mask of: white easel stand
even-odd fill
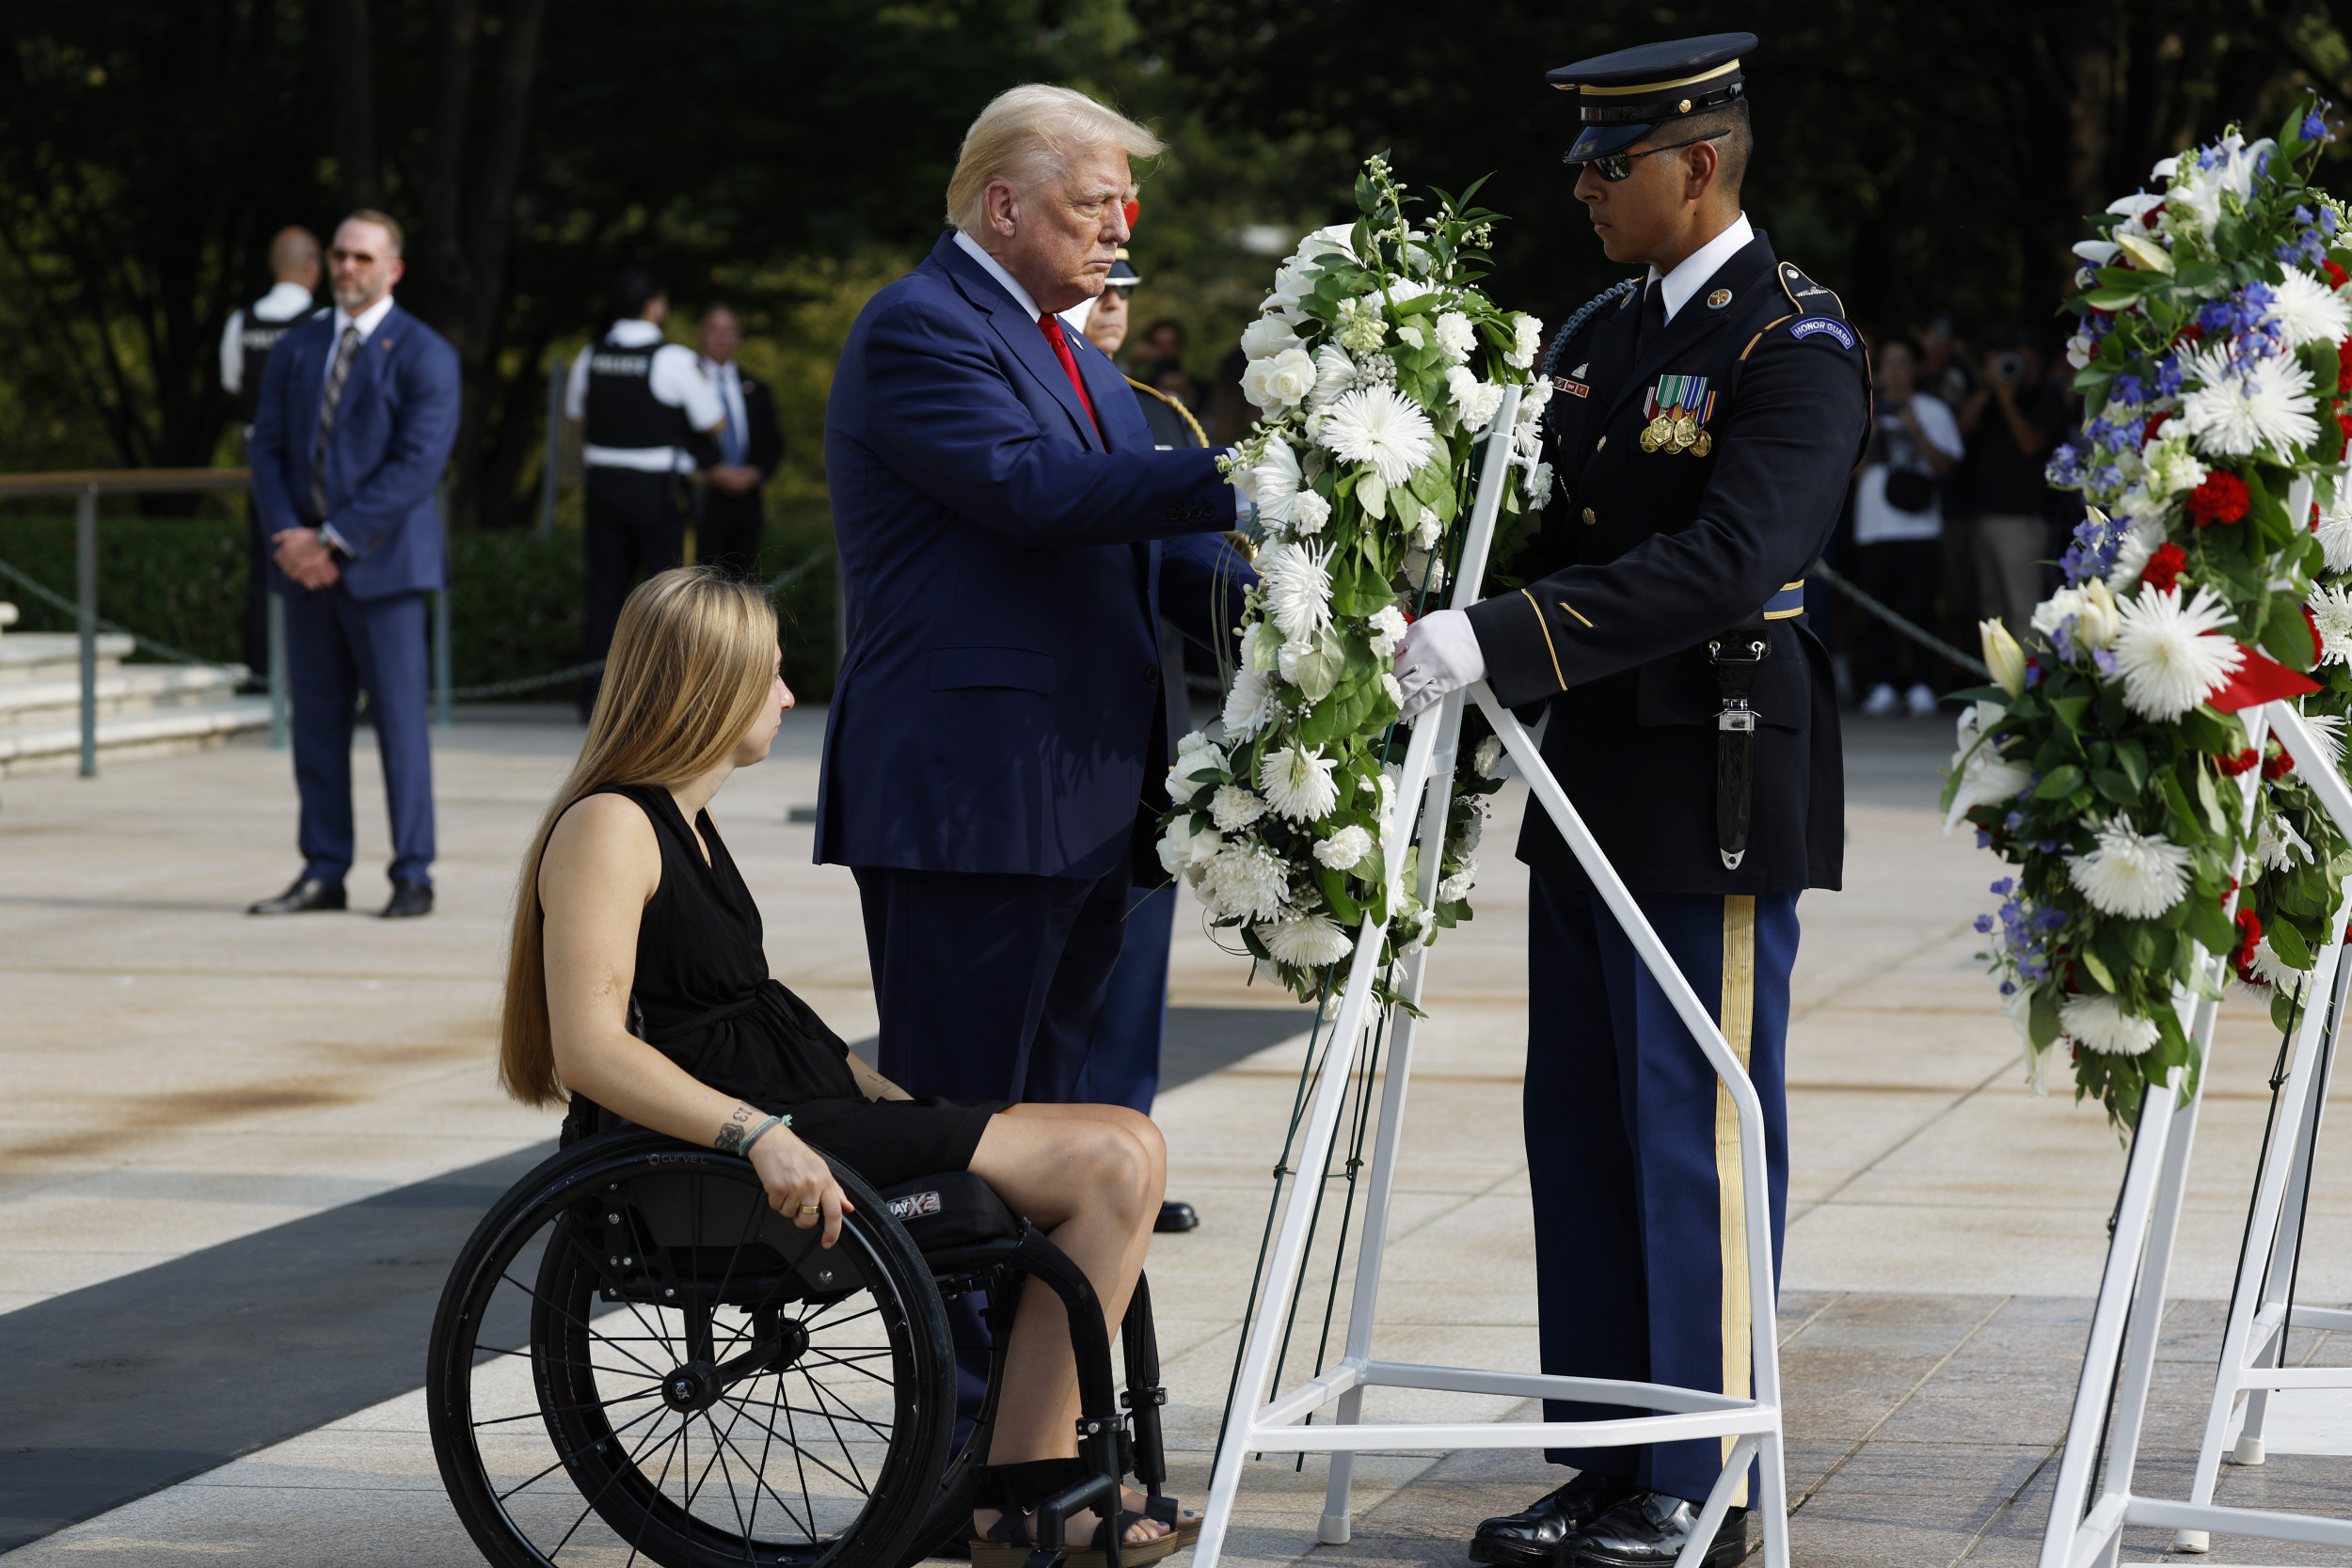
[[[2114,1568],[2126,1526],[2172,1527],[2178,1550],[2204,1551],[2212,1532],[2352,1547],[2352,1522],[2213,1503],[2221,1444],[2239,1398],[2250,1396],[2244,1463],[2260,1463],[2262,1405],[2271,1388],[2352,1386],[2352,1369],[2281,1369],[2275,1364],[2284,1326],[2285,1268],[2272,1263],[2292,1256],[2296,1224],[2281,1217],[2296,1209],[2319,1120],[2316,1064],[2352,977],[2341,941],[2318,949],[2271,1149],[2264,1164],[2192,1497],[2187,1503],[2144,1497],[2132,1490],[2205,1073],[2184,1103],[2177,1069],[2147,1095],[2135,1138],[2042,1550],[2039,1568]],[[2275,734],[2339,827],[2352,834],[2352,796],[2291,704],[2275,701],[2243,714],[2256,752]],[[2184,998],[2184,1021],[2198,1062],[2209,1062],[2218,1000]],[[2089,1484],[2110,1397],[2114,1407],[2109,1458],[2094,1499]],[[2293,1327],[2352,1327],[2352,1313],[2295,1309]],[[2249,774],[2241,799],[2249,821],[2258,775]],[[2224,981],[2228,972],[2215,959],[2210,967]]]
[[[1287,1195],[1215,1469],[1194,1568],[1216,1568],[1235,1504],[1245,1454],[1254,1450],[1331,1453],[1329,1485],[1318,1539],[1331,1544],[1348,1540],[1352,1456],[1359,1451],[1616,1446],[1729,1437],[1726,1460],[1677,1568],[1697,1568],[1752,1462],[1760,1464],[1760,1495],[1751,1500],[1763,1522],[1766,1568],[1789,1568],[1785,1467],[1764,1133],[1759,1099],[1738,1059],[1512,714],[1480,683],[1426,711],[1415,721],[1392,813],[1384,832],[1390,907],[1395,907],[1406,842],[1406,801],[1422,799],[1419,896],[1427,905],[1435,894],[1465,698],[1475,700],[1726,1087],[1739,1116],[1755,1398],[1600,1378],[1543,1375],[1376,1361],[1370,1353],[1395,1164],[1409,1080],[1415,1019],[1406,1011],[1396,1020],[1377,1124],[1344,1351],[1331,1370],[1269,1401],[1273,1364],[1308,1242],[1315,1183],[1300,1180]],[[1581,1422],[1361,1422],[1362,1391],[1373,1386],[1577,1401],[1655,1410],[1663,1414]],[[1368,916],[1357,945],[1296,1163],[1301,1172],[1327,1169],[1367,1017],[1383,936]],[[1503,489],[1520,389],[1509,389],[1494,418],[1451,603],[1459,610],[1476,600]],[[1404,958],[1402,993],[1418,1004],[1427,957],[1423,947]],[[1306,1427],[1301,1420],[1336,1400],[1337,1423]]]

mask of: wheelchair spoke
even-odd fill
[[[849,1445],[842,1437],[838,1425],[828,1413],[824,1417],[837,1445],[841,1449],[845,1459],[857,1478],[856,1484],[870,1495],[870,1485],[866,1482]],[[818,1397],[818,1410],[822,1413],[823,1402],[821,1386],[803,1370],[803,1380]]]
[[[895,1387],[895,1381],[880,1374],[855,1361],[837,1357],[826,1356],[823,1364],[838,1365],[850,1371],[858,1373],[886,1387]],[[808,1364],[809,1357],[804,1355],[800,1364],[804,1367]]]
[[[559,1555],[596,1507],[604,1493],[625,1470],[617,1466],[598,1485],[596,1491],[587,1496],[580,1513],[552,1549],[545,1554],[551,1560]],[[639,1461],[661,1436],[658,1428],[640,1448],[631,1451],[627,1460],[627,1470],[639,1473]],[[669,1441],[673,1444],[676,1441],[675,1433]]]
[[[718,1441],[726,1450],[734,1453],[750,1471],[754,1484],[753,1502],[753,1519],[756,1518],[759,1493],[763,1488],[789,1512],[788,1506],[766,1481],[761,1469],[752,1465],[751,1460],[734,1441],[733,1429],[736,1422],[730,1421],[728,1431],[722,1432],[710,1418],[708,1412],[705,1412],[705,1419],[709,1423]],[[736,1509],[739,1524],[747,1539],[753,1534],[750,1524],[743,1519],[739,1500]],[[817,1534],[813,1521],[806,1527],[809,1537],[814,1542]],[[732,1483],[730,1480],[730,1492],[732,1496]]]
[[[638,1393],[616,1396],[611,1399],[557,1405],[549,1405],[515,1415],[474,1421],[470,1424],[476,1430],[524,1420],[544,1419],[546,1416],[608,1408],[623,1403],[660,1397],[659,1388],[650,1387]]]
[[[610,1342],[609,1338],[590,1323],[558,1303],[549,1301],[534,1289],[523,1285],[509,1274],[501,1274],[501,1277],[531,1300],[542,1304],[585,1332],[594,1339]],[[647,1374],[660,1381],[665,1374],[624,1348],[620,1353],[636,1363]]]
[[[778,1406],[785,1412],[787,1433],[775,1434],[792,1446],[797,1456],[817,1466],[846,1485],[853,1486],[863,1495],[871,1497],[871,1489],[862,1481],[862,1476],[843,1474],[821,1458],[807,1452],[797,1438],[797,1424],[790,1419],[795,1406]],[[755,1424],[766,1426],[757,1416],[746,1410],[743,1414]],[[803,1480],[803,1495],[807,1498],[805,1475]],[[851,1463],[854,1471],[854,1459]],[[847,1446],[843,1445],[846,1453]]]
[[[567,1451],[560,1450],[556,1461],[511,1489],[497,1496],[497,1500],[501,1504],[558,1468],[564,1465],[597,1445],[592,1444],[585,1448]],[[611,1429],[611,1435],[616,1437],[640,1422],[657,1418],[661,1412],[656,1410],[645,1413],[618,1428]],[[658,1430],[647,1435],[647,1447],[660,1436]],[[629,1463],[634,1464],[638,1454],[633,1452],[629,1457]],[[604,1484],[610,1484],[609,1477]]]

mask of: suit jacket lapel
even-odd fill
[[[1771,282],[1774,261],[1760,235],[1720,266],[1628,365],[1616,387],[1602,425],[1614,419],[1628,402],[1644,395],[1661,371],[1699,347],[1734,319],[1746,320],[1747,310],[1735,309],[1758,281]],[[1721,309],[1708,307],[1705,300],[1714,290],[1728,288],[1734,296]],[[1631,354],[1633,332],[1629,326],[1624,338],[1625,353]],[[1635,294],[1633,307],[1626,314],[1638,318],[1641,295]]]
[[[969,302],[987,315],[992,328],[1022,365],[1067,412],[1074,437],[1090,450],[1104,450],[1057,356],[1046,342],[1041,329],[999,284],[964,253],[950,235],[943,238],[933,252]]]

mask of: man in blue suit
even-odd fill
[[[433,908],[429,870],[435,850],[427,705],[426,592],[445,586],[444,545],[435,496],[459,421],[460,372],[456,354],[441,337],[393,303],[390,291],[403,274],[401,230],[389,216],[363,209],[342,222],[328,253],[335,306],[292,331],[270,356],[248,448],[254,503],[273,542],[273,590],[284,595],[303,871],[282,894],[249,907],[257,915],[345,909],[344,879],[354,855],[350,752],[357,693],[367,691],[384,773],[394,847],[386,918],[422,916]]]
[[[1116,367],[1054,315],[1098,293],[1128,231],[1129,159],[1161,150],[1149,132],[1075,92],[1034,85],[1000,95],[969,130],[947,194],[952,230],[918,269],[878,293],[854,325],[832,385],[825,450],[847,592],[848,648],[829,719],[815,859],[851,866],[859,883],[879,1007],[881,1069],[917,1095],[1060,1102],[1073,1100],[1120,943],[1137,829],[1163,810],[1167,747],[1158,637],[1161,540],[1232,528],[1239,504],[1212,451],[1159,451]]]

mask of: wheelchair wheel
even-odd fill
[[[672,1568],[889,1568],[914,1541],[947,1461],[954,1409],[950,1343],[937,1289],[922,1258],[866,1182],[836,1164],[834,1170],[855,1209],[832,1250],[771,1210],[749,1163],[645,1132],[591,1138],[539,1166],[492,1209],[459,1257],[437,1315],[428,1357],[429,1418],[441,1475],[463,1522],[490,1562],[520,1568],[568,1568],[646,1560]]]

